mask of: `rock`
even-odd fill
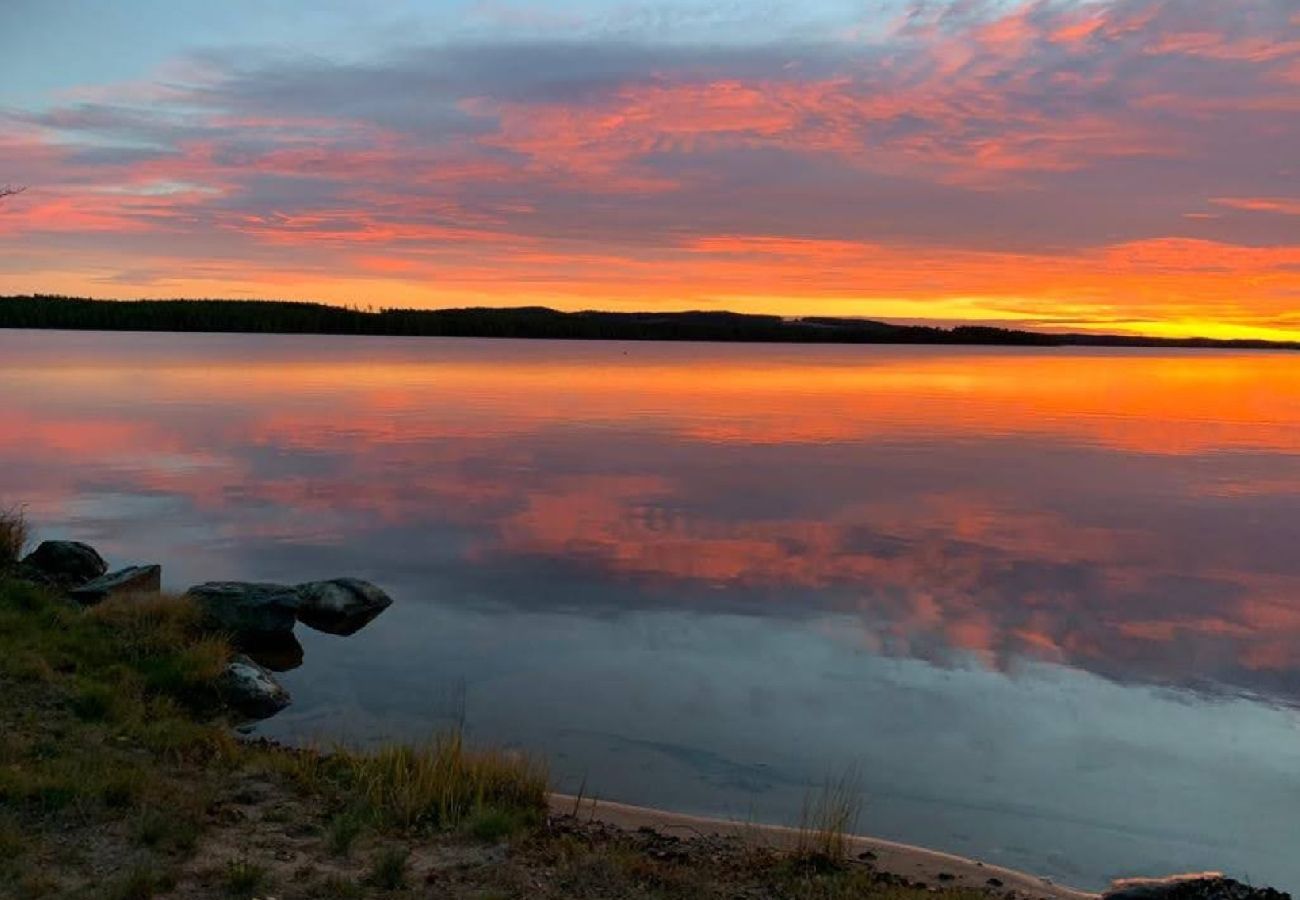
[[[261,719],[274,715],[289,705],[291,701],[290,695],[274,678],[270,672],[246,656],[240,655],[232,659],[217,682],[223,698],[232,709],[250,718]]]
[[[391,605],[392,599],[379,588],[363,580],[351,578],[339,578],[332,580],[306,583],[296,586],[302,600],[297,610],[298,619],[310,627],[330,634],[347,635],[355,633]]]
[[[22,566],[39,574],[52,584],[64,587],[76,586],[104,575],[108,567],[100,555],[90,546],[82,542],[55,540],[42,542],[37,549],[23,559]]]
[[[209,582],[189,588],[185,594],[196,602],[212,626],[230,633],[237,642],[254,642],[279,638],[292,633],[296,620],[296,612],[302,598],[294,587],[275,584],[240,582]]]
[[[1193,875],[1159,879],[1138,879],[1117,881],[1107,893],[1103,895],[1103,900],[1290,900],[1290,895],[1271,888],[1257,888],[1217,875]]]
[[[293,633],[262,638],[253,641],[245,640],[240,646],[250,658],[273,673],[281,673],[295,669],[302,665],[305,654],[304,648]]]
[[[85,605],[95,605],[111,597],[134,595],[157,595],[161,589],[161,566],[155,565],[131,566],[95,578],[69,591],[69,597]]]
[[[22,581],[45,588],[58,588],[56,582],[46,573],[24,562],[18,562],[6,574],[16,580]]]

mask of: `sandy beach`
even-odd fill
[[[935,886],[1002,890],[1045,900],[1094,900],[1102,895],[1072,888],[1026,873],[943,852],[863,835],[849,838],[850,854],[870,860],[878,870]],[[551,794],[550,803],[553,813],[577,813],[578,819],[598,821],[630,830],[646,827],[685,838],[708,834],[740,837],[776,848],[793,847],[798,839],[798,830],[794,828],[680,814],[656,809],[561,794]]]

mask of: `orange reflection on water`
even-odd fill
[[[345,358],[329,364],[299,359],[245,363],[236,370],[165,358],[151,371],[156,383],[144,388],[162,400],[199,396],[212,403],[259,412],[263,437],[307,445],[327,439],[344,407],[360,437],[384,443],[451,432],[499,434],[504,427],[529,430],[574,420],[653,426],[685,438],[727,442],[789,443],[858,440],[916,433],[949,437],[1035,435],[1150,453],[1189,453],[1228,449],[1286,450],[1300,443],[1300,371],[1295,354],[1170,352],[1162,353],[977,350],[935,353],[891,348],[764,348],[751,354],[702,344],[662,349],[630,344],[602,359],[555,344],[555,357],[530,353],[522,359],[500,358],[488,349],[483,360],[467,359],[465,352],[419,360],[418,345],[406,344],[399,360]],[[24,381],[45,393],[64,392],[111,402],[142,387],[114,366],[84,364],[43,371]],[[294,404],[292,397],[317,397],[329,393],[330,404]],[[391,433],[396,419],[419,432]]]
[[[740,607],[762,615],[847,615],[859,623],[855,638],[873,650],[943,660],[957,650],[1001,669],[1027,658],[1079,666],[1114,677],[1183,684],[1212,681],[1293,700],[1300,660],[1300,565],[1293,552],[1300,501],[1300,366],[1287,354],[847,348],[262,338],[252,351],[230,339],[194,339],[180,353],[160,337],[125,336],[63,356],[19,352],[0,365],[0,386],[16,408],[0,421],[0,458],[24,480],[0,485],[5,495],[31,502],[34,519],[60,520],[87,493],[174,498],[197,523],[217,523],[223,542],[331,543],[392,554],[395,529],[413,564],[445,550],[450,532],[463,570],[509,573],[528,584],[543,563],[604,587],[609,603]]]

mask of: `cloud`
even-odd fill
[[[65,267],[59,287],[97,282],[117,258],[122,271],[175,269],[173,287],[212,288],[183,274],[197,260],[244,261],[250,275],[229,288],[257,293],[256,272],[302,273],[294,292],[332,299],[374,289],[376,302],[418,306],[469,298],[476,302],[735,307],[885,315],[880,310],[951,317],[1133,320],[1139,328],[1285,331],[1300,291],[1293,260],[1294,234],[1278,216],[1213,215],[1203,207],[1283,214],[1300,147],[1300,102],[1293,75],[1300,62],[1300,28],[1285,0],[1167,4],[1153,0],[970,2],[914,2],[889,26],[792,31],[787,38],[706,46],[596,28],[526,41],[477,38],[374,52],[346,61],[215,49],[174,63],[155,81],[96,86],[42,109],[8,112],[0,122],[0,167],[34,189],[5,208],[0,231],[23,242],[24,265],[0,278],[0,289],[41,290],[55,258]],[[1196,290],[1202,248],[1243,278],[1232,301],[1216,280]],[[533,15],[528,5],[480,7],[486,19]],[[839,248],[835,270],[823,271],[827,248]],[[702,13],[681,7],[670,16],[678,24]],[[802,254],[763,255],[776,246],[805,248]]]
[[[1282,198],[1213,198],[1211,202],[1223,206],[1246,211],[1275,213],[1285,215],[1300,215],[1300,199]]]

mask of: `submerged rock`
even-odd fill
[[[289,692],[277,682],[269,671],[248,657],[240,655],[232,659],[220,677],[218,685],[224,701],[238,713],[257,719],[267,718],[279,712],[291,703]]]
[[[161,566],[156,565],[132,566],[112,572],[91,580],[69,591],[69,597],[85,605],[95,605],[111,597],[134,595],[157,595],[161,589]]]
[[[282,637],[292,632],[296,621],[296,612],[302,598],[294,587],[276,584],[240,582],[209,582],[189,588],[186,595],[193,599],[213,626],[233,635],[236,641],[251,642]]]
[[[1291,900],[1290,895],[1271,888],[1258,888],[1216,875],[1193,875],[1159,879],[1135,879],[1115,882],[1111,890],[1103,894],[1103,900]]]
[[[76,541],[52,540],[43,542],[23,560],[20,568],[38,577],[32,579],[63,587],[77,586],[104,575],[108,568],[107,564],[95,549],[87,544]]]
[[[310,627],[328,633],[340,635],[353,634],[376,617],[392,604],[392,599],[383,591],[371,583],[356,578],[339,578],[327,581],[311,582],[298,585],[297,590],[302,599],[297,611],[298,619]]]

